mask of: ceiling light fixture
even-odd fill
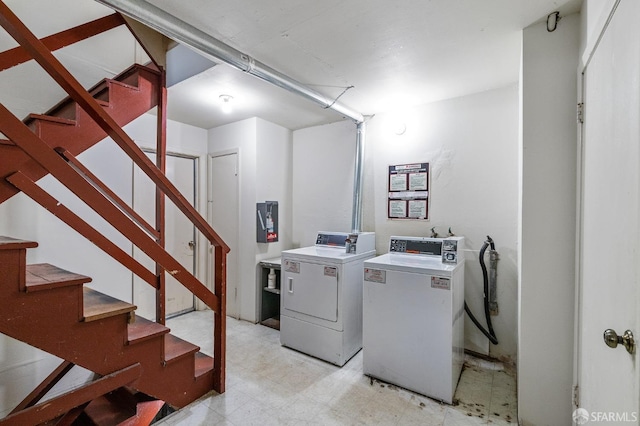
[[[225,113],[229,113],[232,111],[232,107],[231,103],[233,99],[233,96],[224,94],[219,96],[220,100],[222,104],[221,106],[221,110]]]

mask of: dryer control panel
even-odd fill
[[[375,233],[371,232],[352,233],[319,231],[317,235],[315,246],[335,248],[343,248],[347,253],[354,254],[360,254],[371,251],[375,251]]]

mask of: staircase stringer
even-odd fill
[[[80,388],[75,389],[60,396],[46,401],[12,414],[0,420],[0,426],[5,425],[36,425],[56,418],[77,407],[123,386],[130,385],[140,378],[142,371],[141,365],[137,363],[96,380]]]

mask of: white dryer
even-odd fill
[[[447,403],[452,403],[464,357],[464,260],[461,249],[465,240],[461,237],[441,238],[395,237],[390,238],[390,252],[364,262],[363,307],[363,373],[368,375]]]
[[[282,251],[280,330],[280,344],[337,365],[342,366],[362,348],[362,303],[363,261],[375,257],[375,233],[362,233],[354,234],[334,232],[319,232],[314,246]]]

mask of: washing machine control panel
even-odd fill
[[[449,264],[456,264],[458,261],[458,240],[454,239],[446,239],[443,241],[442,256],[442,262]]]
[[[462,250],[464,239],[463,237],[432,238],[428,237],[402,237],[392,236],[390,240],[389,253],[411,254],[435,257],[440,258],[443,263],[452,264],[456,264],[462,260]]]
[[[404,237],[391,237],[389,252],[437,256],[441,256],[442,250],[442,239],[436,238]]]

